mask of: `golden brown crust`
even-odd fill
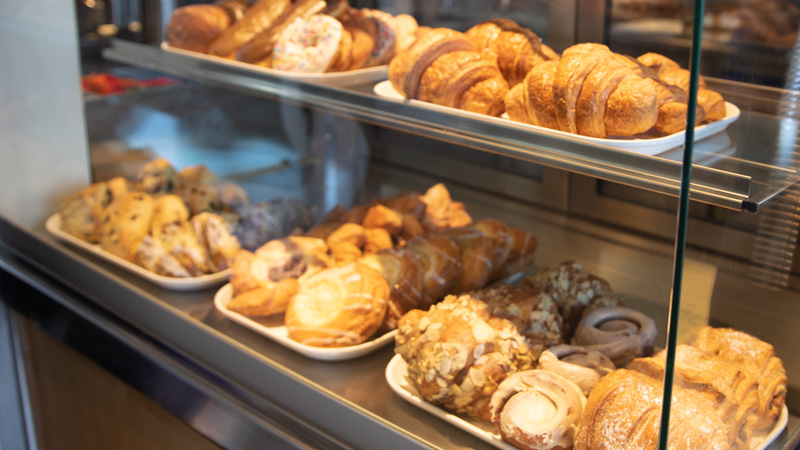
[[[389,79],[395,89],[409,99],[417,99],[422,75],[436,59],[445,54],[455,51],[475,51],[471,42],[463,33],[447,28],[437,28],[430,31],[420,38],[408,51],[398,54],[389,65],[388,74]]]
[[[641,73],[637,63],[625,55],[613,54],[594,68],[584,82],[580,92],[576,106],[576,122],[578,134],[594,137],[604,138],[608,136],[605,122],[607,106],[610,97],[616,90],[626,76]]]
[[[423,268],[418,259],[407,249],[399,248],[383,250],[373,255],[366,256],[359,259],[359,263],[368,265],[380,273],[386,280],[390,289],[388,299],[387,312],[384,320],[378,332],[384,332],[396,329],[398,320],[407,312],[422,307],[423,277]]]
[[[346,265],[327,269],[320,272],[302,282],[299,291],[290,301],[286,309],[285,322],[290,338],[303,344],[318,347],[339,347],[356,345],[362,343],[371,337],[383,322],[386,313],[389,287],[386,281],[380,273],[371,267],[355,262]]]
[[[458,294],[482,288],[488,283],[493,269],[492,262],[494,244],[492,240],[477,229],[469,227],[442,229],[439,234],[446,236],[456,243],[459,249],[462,270],[456,279],[449,293]]]
[[[195,4],[181,7],[175,10],[170,17],[165,33],[165,40],[172,47],[203,53],[207,53],[210,45],[231,23],[230,17],[224,9],[217,5]]]
[[[59,211],[61,219],[61,228],[64,232],[90,243],[99,243],[101,234],[101,223],[105,209],[112,200],[107,184],[103,181],[86,187],[72,195],[66,200]]]
[[[218,56],[229,58],[233,57],[234,52],[274,22],[285,9],[291,4],[290,0],[260,0],[255,4],[247,9],[242,19],[229,27],[210,44],[208,53]]]
[[[564,51],[555,75],[553,86],[553,92],[556,116],[560,130],[572,133],[577,133],[575,110],[579,94],[584,81],[595,66],[610,56],[611,52],[605,45],[599,44],[587,43],[574,45]]]
[[[490,282],[499,279],[504,272],[504,268],[511,254],[513,242],[513,237],[507,225],[496,219],[487,218],[476,222],[473,227],[491,239],[493,244],[492,255],[492,270],[489,277]]]
[[[139,192],[132,192],[112,202],[104,211],[100,227],[100,244],[103,249],[115,255],[132,262],[135,262],[135,253],[145,236],[149,234],[153,211],[153,199],[150,195]]]
[[[606,107],[605,121],[606,131],[609,136],[632,136],[647,131],[655,125],[658,115],[657,95],[656,82],[649,78],[642,78],[637,75],[627,75],[619,84],[617,88],[610,96]]]
[[[726,107],[724,98],[720,94],[715,91],[703,88],[699,88],[697,96],[697,102],[699,107],[703,109],[704,115],[702,121],[711,122],[723,119],[726,115]]]
[[[574,448],[578,450],[624,448],[657,448],[663,393],[662,382],[635,371],[619,369],[603,377],[589,395],[581,419],[581,425],[576,436]],[[726,434],[726,428],[716,415],[713,409],[691,392],[677,387],[673,393],[668,442],[668,448],[703,448],[730,449]]]
[[[460,275],[462,270],[459,250],[457,245],[448,237],[440,235],[430,235],[413,238],[407,242],[405,248],[411,252],[421,263],[423,274],[423,308],[439,301],[450,291]]]

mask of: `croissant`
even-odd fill
[[[501,72],[508,83],[509,88],[519,84],[533,67],[546,61],[559,59],[559,55],[550,48],[542,43],[540,38],[533,32],[508,19],[493,19],[474,26],[465,32],[466,35],[481,52],[485,57],[496,62]]]
[[[605,449],[644,449],[657,448],[663,395],[662,382],[635,371],[619,369],[603,377],[591,392],[585,405],[580,427],[576,436],[574,450]],[[706,404],[694,392],[676,387],[673,393],[667,449],[687,448],[692,449],[730,449],[725,426],[719,419],[711,406]]]
[[[444,28],[439,28],[431,31],[421,38],[408,50],[397,55],[389,65],[389,78],[394,88],[408,99],[415,99],[483,114],[498,116],[504,111],[503,99],[508,91],[508,85],[495,62],[483,57],[475,48],[463,33]]]
[[[584,43],[572,46],[564,51],[560,60],[543,62],[533,67],[522,82],[511,89],[505,99],[506,112],[512,120],[590,137],[633,136],[653,130],[665,134],[679,132],[685,128],[687,117],[687,93],[690,73],[668,58],[652,53],[643,55],[638,59],[611,52],[604,44]],[[698,96],[697,123],[714,121],[724,118],[726,114],[724,99],[717,92],[707,90],[703,81]]]

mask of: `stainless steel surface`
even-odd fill
[[[118,41],[104,54],[110,59],[193,79],[214,85],[236,88],[250,93],[302,104],[355,119],[506,156],[676,196],[680,183],[680,148],[675,149],[656,158],[539,134],[519,128],[473,118],[456,110],[451,113],[387,101],[372,94],[372,84],[341,88],[336,88],[317,83],[301,83],[232,66],[222,66],[163,51],[157,48]],[[691,195],[694,200],[738,210],[756,211],[798,178],[796,168],[781,166],[780,145],[795,145],[798,136],[787,131],[781,134],[782,123],[769,115],[761,115],[746,111],[728,130],[729,140],[715,136],[697,143]],[[758,136],[784,136],[781,142],[765,142]],[[752,126],[758,127],[759,132],[752,132]]]

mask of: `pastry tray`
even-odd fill
[[[407,364],[400,355],[395,355],[386,367],[385,374],[387,381],[393,391],[405,400],[414,405],[499,448],[508,449],[516,448],[502,440],[492,423],[478,420],[465,415],[457,415],[447,411],[422,399],[416,389],[410,385],[407,379]],[[754,435],[751,441],[750,450],[760,450],[764,449],[777,438],[787,425],[788,419],[788,409],[785,404],[781,413],[772,429],[767,433]]]
[[[240,68],[253,73],[268,74],[298,81],[320,82],[330,86],[345,86],[375,82],[386,79],[388,66],[384,65],[341,72],[323,73],[311,73],[291,72],[268,68],[252,64],[172,47],[165,42],[161,42],[161,49],[167,52],[180,55],[215,64]]]
[[[543,134],[590,144],[606,146],[643,155],[654,156],[683,145],[685,140],[683,131],[666,136],[649,138],[594,138],[513,121],[507,118],[499,118],[443,106],[416,100],[408,100],[396,91],[389,80],[385,80],[376,84],[373,89],[374,93],[382,97],[411,103],[418,106],[476,118],[513,127],[537,132]],[[720,132],[724,130],[742,114],[738,107],[726,101],[726,115],[724,119],[695,127],[694,137],[696,141]]]
[[[220,285],[227,281],[232,270],[228,269],[212,274],[186,278],[169,277],[156,274],[144,268],[106,251],[97,245],[91,244],[63,231],[60,214],[56,213],[48,218],[45,224],[46,230],[58,238],[106,260],[155,284],[167,289],[177,291],[192,291]]]
[[[314,347],[300,343],[289,338],[287,328],[284,324],[284,316],[280,314],[268,317],[250,317],[231,311],[227,307],[233,296],[233,286],[229,283],[221,288],[215,295],[214,300],[215,308],[228,318],[250,329],[271,339],[284,346],[312,359],[326,361],[341,361],[356,358],[372,352],[395,340],[396,329],[361,344],[347,347],[331,348]]]

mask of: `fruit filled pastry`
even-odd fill
[[[722,423],[726,424],[728,440],[733,448],[749,448],[752,435],[759,420],[758,413],[758,382],[748,374],[742,365],[688,345],[678,345],[675,353],[674,384],[688,390],[694,391],[704,402],[712,407]],[[666,351],[662,351],[652,357],[635,359],[629,364],[628,368],[649,376],[658,381],[662,380],[666,367]]]
[[[311,226],[316,216],[316,207],[292,198],[276,198],[265,202],[243,204],[235,209],[234,224],[234,233],[239,240],[243,248],[253,251],[268,241],[281,238],[298,230],[306,230]]]
[[[588,396],[574,445],[575,450],[623,448],[658,448],[663,392],[663,382],[631,370],[619,369],[603,377]],[[721,449],[730,448],[726,427],[717,416],[712,406],[705,403],[694,392],[675,386],[673,393],[667,449],[685,449],[708,448]]]
[[[446,28],[436,28],[424,35],[407,50],[398,54],[390,63],[388,75],[394,89],[406,98],[419,100],[487,115],[500,116],[504,110],[503,100],[508,90],[508,85],[496,62],[485,56],[477,49],[465,34]]]
[[[233,298],[227,306],[229,310],[248,316],[268,316],[284,312],[290,300],[299,290],[301,281],[332,265],[325,243],[319,239],[299,236],[290,236],[285,238],[273,240],[258,248],[254,253],[244,250],[239,251],[235,257],[230,281],[233,289]]]
[[[383,322],[386,313],[390,289],[386,281],[380,273],[372,267],[356,262],[317,272],[299,285],[299,291],[290,300],[285,313],[285,322],[290,338],[303,344],[318,347],[341,347],[357,345],[366,341],[377,331]]]
[[[560,375],[575,383],[583,392],[587,396],[602,377],[617,368],[606,355],[599,351],[579,346],[560,344],[545,349],[539,357],[537,369],[553,372]]]
[[[468,295],[449,296],[426,311],[412,310],[401,318],[398,324],[395,352],[403,357],[408,365],[408,381],[417,389],[424,400],[456,413],[465,413],[484,420],[491,419],[489,404],[491,395],[505,378],[512,373],[533,368],[536,358],[527,339],[518,331],[514,324],[506,319],[490,316],[485,303]]]
[[[772,425],[780,414],[784,404],[787,391],[787,376],[781,359],[776,356],[774,346],[744,332],[728,328],[703,327],[691,343],[692,346],[731,361],[741,364],[747,373],[757,380],[759,404],[758,410],[759,418],[757,429],[762,429]]]
[[[525,449],[561,449],[572,448],[586,400],[582,391],[575,383],[555,373],[542,370],[527,370],[512,374],[502,382],[492,396],[490,404],[492,419],[502,439],[518,448]]]
[[[640,312],[629,308],[613,306],[604,306],[596,309],[585,316],[578,325],[572,338],[571,343],[600,351],[610,358],[617,367],[626,367],[630,361],[637,357],[648,356],[652,354],[657,333],[655,323],[652,318]]]

